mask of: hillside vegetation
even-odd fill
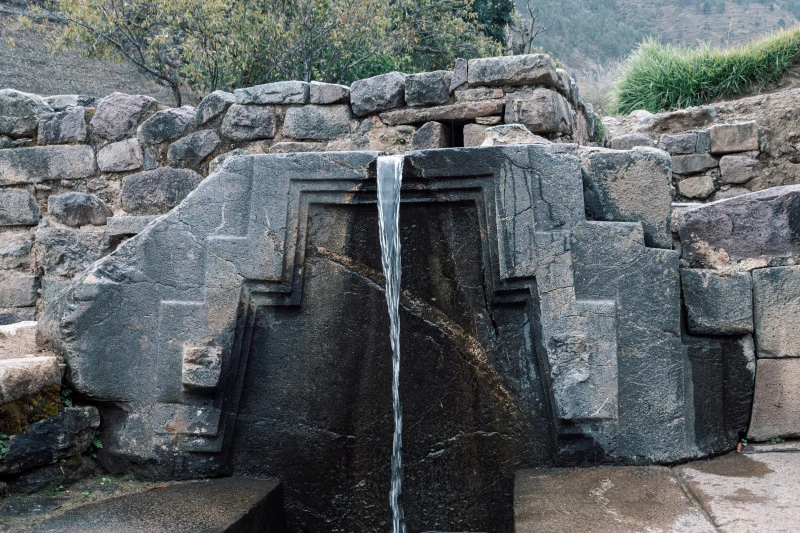
[[[627,60],[612,93],[612,112],[623,114],[639,109],[655,112],[704,104],[716,98],[739,96],[755,85],[761,87],[777,80],[800,60],[800,28],[785,30],[747,44],[723,49],[713,45],[704,45],[693,48],[677,45],[668,45],[651,38],[643,43]]]

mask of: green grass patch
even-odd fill
[[[694,48],[664,44],[653,38],[644,41],[627,59],[621,73],[612,90],[612,113],[625,114],[640,109],[656,112],[705,104],[716,98],[739,96],[752,87],[760,88],[779,79],[789,68],[800,62],[800,26],[774,33],[764,38],[744,45],[723,49],[716,46],[704,45]]]

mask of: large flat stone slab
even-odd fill
[[[756,383],[751,421],[747,439],[761,441],[781,437],[793,437],[800,436],[800,368],[800,359],[761,359],[757,362]]]
[[[718,531],[725,533],[765,533],[797,531],[800,523],[800,500],[797,496],[800,476],[800,454],[775,452],[752,455],[731,454],[710,460],[694,462],[675,469],[687,486],[716,524]]]
[[[515,533],[573,533],[577,532],[610,533],[676,532],[695,533],[714,532],[715,528],[686,495],[668,468],[659,466],[641,467],[605,467],[585,469],[555,469],[519,471],[515,477]]]
[[[282,507],[283,493],[282,486],[278,482],[228,478],[174,485],[83,506],[72,510],[42,524],[33,531],[40,533],[98,533],[102,532],[127,533],[248,533],[253,532],[276,533],[284,531]]]

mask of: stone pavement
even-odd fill
[[[572,533],[581,532],[604,533],[698,533],[712,532],[737,533],[771,533],[800,531],[800,446],[791,442],[777,445],[751,445],[741,454],[733,453],[712,459],[693,462],[676,467],[652,466],[605,467],[578,469],[537,469],[518,472],[515,482],[515,533]]]

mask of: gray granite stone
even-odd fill
[[[672,155],[693,154],[697,152],[698,142],[698,135],[695,131],[690,133],[676,134],[662,134],[658,143],[658,148],[666,151]]]
[[[450,96],[450,87],[452,79],[452,71],[439,70],[435,71],[408,75],[405,84],[405,98],[406,104],[410,106],[429,105],[438,105],[446,103]]]
[[[624,135],[618,135],[611,139],[611,148],[615,150],[629,150],[637,146],[653,147],[653,141],[647,134],[626,134]]]
[[[123,209],[128,213],[134,215],[158,215],[168,211],[180,203],[203,179],[200,175],[190,169],[178,169],[167,166],[126,176],[123,180],[120,194],[120,198]]]
[[[678,184],[678,191],[681,196],[691,199],[705,199],[711,196],[716,191],[714,180],[712,176],[706,175],[684,178]]]
[[[29,226],[38,224],[39,220],[39,210],[35,200],[31,194],[26,190],[20,189],[6,189],[0,191],[0,226]]]
[[[137,136],[143,144],[158,144],[162,142],[175,139],[185,134],[190,126],[195,123],[196,111],[194,107],[188,105],[178,108],[172,108],[159,111],[142,123],[137,130]]]
[[[195,120],[198,125],[203,125],[224,113],[236,101],[234,94],[226,91],[216,90],[205,97],[197,107]]]
[[[721,154],[759,150],[758,126],[755,121],[750,121],[733,124],[721,124],[712,126],[708,129],[710,144],[710,152],[714,154]]]
[[[141,95],[130,95],[122,93],[113,93],[100,101],[94,116],[90,122],[93,135],[112,141],[120,140],[124,138],[133,136],[140,121],[146,114],[156,109],[157,103],[152,97]]]
[[[751,423],[747,436],[748,440],[764,441],[776,438],[800,437],[800,397],[797,393],[800,387],[800,359],[795,358],[775,359],[758,359],[757,365],[755,391]]]
[[[358,116],[362,116],[404,106],[405,86],[407,75],[399,72],[388,73],[353,82],[350,89],[350,101],[353,113]]]
[[[506,123],[520,123],[526,126],[532,133],[562,133],[571,134],[573,127],[573,116],[566,99],[556,92],[548,89],[536,89],[532,91],[518,91],[507,95],[504,119]]]
[[[442,148],[452,146],[452,132],[450,127],[438,122],[432,121],[425,124],[412,135],[412,150],[420,150]]]
[[[107,218],[106,233],[109,237],[119,236],[131,236],[140,233],[149,223],[158,218],[158,215],[143,215],[141,216],[115,216]]]
[[[350,130],[350,111],[347,105],[309,105],[300,107],[292,107],[287,109],[284,121],[283,133],[288,137],[296,139],[326,140],[349,134]]]
[[[670,206],[673,194],[670,177],[670,158],[667,153],[653,148],[637,147],[629,152],[595,151],[584,154],[582,158],[584,165],[584,189],[587,213],[595,220],[641,222],[644,228],[645,240],[648,246],[672,248],[670,228]],[[642,198],[647,198],[648,202],[642,202]]]
[[[0,278],[0,308],[28,307],[35,305],[38,295],[37,291],[38,287],[38,282],[35,276],[31,275],[24,275],[16,273],[11,273]]]
[[[92,176],[95,171],[95,155],[91,146],[71,145],[5,149],[0,151],[0,186],[4,186],[20,184],[34,184],[49,181],[65,180],[85,178]]]
[[[681,280],[684,300],[687,311],[689,331],[699,335],[739,335],[753,332],[753,293],[750,273],[746,272],[725,273],[721,274],[713,270],[699,269],[681,269]]]
[[[690,155],[677,155],[672,158],[672,171],[678,174],[692,174],[702,172],[719,166],[719,161],[713,157],[707,154],[692,154]]]
[[[248,106],[235,104],[230,106],[223,119],[221,132],[223,136],[235,141],[243,141],[273,138],[276,134],[277,120],[274,107],[264,106]]]
[[[43,97],[43,100],[57,112],[66,110],[70,107],[82,107],[87,108],[96,106],[96,98],[87,95],[67,94],[62,95],[56,95]]]
[[[0,270],[6,270],[27,269],[30,264],[30,254],[32,247],[32,235],[28,232],[15,232],[5,231],[0,233]]]
[[[758,175],[757,166],[758,168],[758,161],[750,157],[746,156],[726,155],[720,159],[721,182],[728,184],[740,184],[745,183]]]
[[[51,195],[48,199],[48,213],[58,221],[68,226],[75,227],[87,225],[105,225],[108,217],[113,213],[96,195],[74,192],[57,195]]]
[[[194,166],[198,165],[216,150],[222,141],[214,130],[201,130],[188,135],[170,144],[168,148],[168,159],[170,164]]]
[[[313,81],[309,85],[309,104],[315,104],[324,105],[345,103],[349,103],[350,93],[350,88],[344,85],[329,83],[324,83]]]
[[[135,170],[142,168],[143,164],[143,153],[138,140],[134,138],[131,138],[109,144],[100,149],[97,154],[97,163],[98,167],[101,172],[123,172]]]
[[[753,302],[755,318],[755,334],[758,358],[792,357],[800,357],[800,266],[757,269],[753,271]]]
[[[252,87],[237,89],[234,92],[236,103],[241,105],[248,104],[255,104],[259,105],[270,104],[305,104],[309,103],[309,96],[310,88],[308,83],[299,81],[282,81],[280,82],[269,83]]]
[[[48,227],[37,229],[35,237],[35,248],[42,268],[46,275],[59,276],[71,276],[83,271],[96,261],[109,253],[113,250],[113,243],[109,237],[102,233],[95,233],[69,229]]]
[[[455,65],[451,79],[450,92],[454,92],[458,89],[465,87],[468,81],[468,61],[462,58],[456,58]]]
[[[512,85],[534,85],[541,84],[551,87],[555,87],[557,81],[556,64],[550,56],[542,54],[506,56],[489,58],[471,59],[468,64],[468,81],[470,86],[485,85],[493,86]]]
[[[31,137],[36,133],[39,117],[44,114],[53,112],[52,108],[39,96],[10,89],[1,89],[0,94],[0,135],[6,135],[14,138]]]
[[[86,109],[83,107],[70,107],[64,111],[48,114],[41,115],[39,120],[37,140],[39,145],[56,144],[79,142],[84,142],[87,137],[87,128],[85,118],[85,113]]]

